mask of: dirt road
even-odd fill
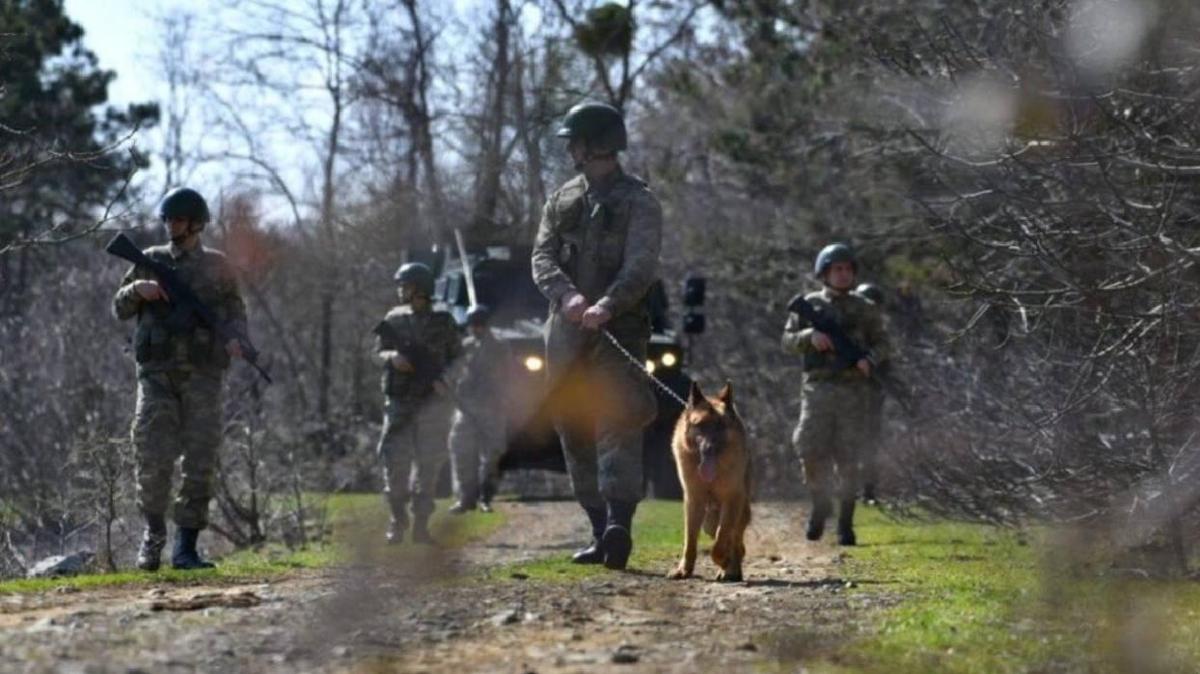
[[[704,579],[665,581],[668,564],[574,580],[535,581],[504,571],[517,562],[567,554],[584,536],[576,506],[568,503],[503,503],[508,523],[489,538],[452,553],[431,552],[381,564],[377,553],[365,549],[359,562],[328,571],[300,573],[262,584],[122,589],[0,597],[0,671],[27,672],[382,672],[584,672],[737,671],[757,663],[798,664],[825,652],[868,624],[872,610],[887,598],[846,592],[836,548],[805,543],[801,530],[803,514],[794,504],[758,504],[751,534],[745,583],[721,584],[708,580],[715,571],[705,559],[697,566]],[[210,607],[184,611],[156,610],[189,602]]]

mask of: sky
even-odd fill
[[[160,48],[159,28],[155,18],[181,9],[199,15],[218,12],[229,3],[224,0],[64,0],[67,15],[84,29],[84,45],[96,54],[101,68],[116,71],[116,77],[109,87],[109,104],[119,107],[132,103],[165,100],[167,91],[156,68],[156,54]],[[312,164],[308,147],[288,141],[283,132],[276,140],[266,140],[268,153],[276,156],[294,190],[305,192],[309,168]],[[426,0],[428,6],[451,13],[468,20],[479,14],[486,0]],[[199,174],[188,179],[189,184],[204,192],[226,186],[228,167],[206,166],[199,169]],[[146,194],[159,194],[166,178],[157,162],[152,162],[151,168],[134,179],[147,186]],[[140,150],[152,152],[161,144],[161,129],[147,129],[132,140]],[[283,215],[282,203],[266,206],[271,215]],[[292,0],[299,6],[313,0]]]

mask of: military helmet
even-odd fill
[[[627,149],[627,133],[623,115],[614,107],[608,104],[593,102],[585,102],[573,106],[565,116],[555,136],[572,139],[580,138],[587,142],[589,146],[602,151],[611,152],[621,151]]]
[[[484,305],[477,304],[470,307],[466,314],[466,321],[467,325],[485,325],[490,321],[491,315],[490,309]]]
[[[160,202],[158,208],[158,216],[160,220],[165,221],[175,218],[185,218],[202,225],[207,223],[210,219],[210,212],[206,201],[201,194],[191,188],[179,187],[168,192]]]
[[[835,243],[826,246],[818,253],[814,266],[814,276],[821,279],[835,262],[850,262],[856,272],[858,268],[856,256],[852,249],[848,245],[841,243]]]
[[[434,290],[434,274],[428,266],[419,262],[410,262],[401,265],[395,274],[394,279],[397,284],[411,283],[415,285],[418,291],[428,297],[432,297]]]
[[[856,288],[855,293],[871,301],[876,304],[882,305],[884,302],[884,295],[882,289],[876,285],[868,283],[862,283]]]

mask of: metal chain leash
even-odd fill
[[[667,394],[678,403],[681,407],[686,409],[689,403],[646,369],[645,363],[641,361],[622,346],[616,338],[606,329],[601,328],[601,332],[607,339],[610,344],[616,349],[640,372],[651,381],[654,385]]]

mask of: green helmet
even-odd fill
[[[854,252],[848,245],[841,243],[835,243],[826,246],[821,250],[816,259],[814,266],[814,276],[818,278],[823,278],[830,267],[836,262],[850,262],[856,272],[858,268],[857,260]]]
[[[572,139],[579,138],[587,142],[590,148],[603,152],[615,152],[627,149],[627,133],[623,115],[611,105],[593,102],[579,103],[570,108],[555,136]]]
[[[175,218],[186,218],[202,226],[210,221],[210,212],[205,199],[195,190],[185,187],[181,187],[169,191],[161,201],[158,207],[158,216],[160,220],[165,221]]]
[[[471,307],[466,314],[466,325],[481,325],[485,326],[489,323],[491,316],[491,311],[487,306],[478,304]]]
[[[856,288],[855,293],[871,301],[876,304],[881,305],[884,303],[884,295],[882,289],[878,286],[868,283],[862,283]]]
[[[414,284],[419,292],[428,297],[432,297],[434,290],[434,275],[432,271],[427,265],[417,262],[410,262],[402,265],[394,275],[394,279],[397,284]]]

